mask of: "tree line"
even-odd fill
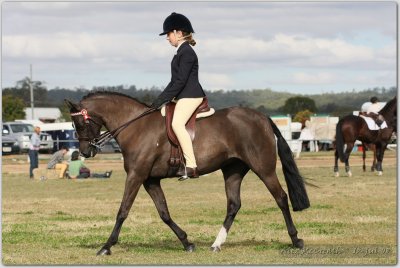
[[[227,91],[222,90],[214,91],[206,91],[210,106],[216,109],[220,109],[233,106],[240,106],[252,108],[269,115],[291,115],[297,121],[303,121],[295,117],[313,114],[321,114],[341,117],[350,113],[355,110],[359,110],[362,104],[367,101],[373,96],[377,96],[380,101],[387,101],[394,97],[397,93],[397,87],[386,88],[380,87],[358,91],[353,90],[339,93],[307,94],[302,95],[286,92],[277,92],[270,89],[237,90]],[[135,98],[142,102],[149,104],[160,94],[163,89],[155,87],[140,89],[134,85],[128,86],[119,85],[115,86],[96,86],[91,89],[79,88],[73,90],[59,87],[48,90],[42,82],[32,82],[35,107],[59,107],[66,120],[70,121],[67,108],[64,104],[64,99],[69,99],[78,102],[84,96],[91,92],[98,91],[112,91],[121,93]],[[26,116],[22,110],[26,107],[30,107],[30,79],[27,77],[17,82],[15,86],[2,89],[2,111],[3,121],[11,121],[17,119],[22,119]]]

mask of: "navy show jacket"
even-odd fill
[[[178,100],[182,98],[196,98],[205,97],[205,94],[199,82],[198,75],[198,70],[199,68],[197,55],[189,43],[190,42],[185,41],[178,49],[176,54],[173,58],[171,64],[171,81],[160,95],[159,98],[165,102],[170,101],[174,98]]]

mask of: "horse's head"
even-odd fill
[[[82,155],[87,158],[92,157],[96,155],[98,151],[96,146],[90,143],[100,135],[100,131],[103,123],[100,123],[90,115],[90,111],[87,110],[79,104],[74,103],[66,99],[65,102],[69,108],[72,121],[79,140],[79,148]]]

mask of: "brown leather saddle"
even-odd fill
[[[184,163],[183,154],[178,140],[172,128],[172,121],[175,109],[176,103],[172,102],[166,103],[165,116],[167,134],[169,141],[171,145],[171,150],[169,162],[168,162],[170,166],[169,175],[174,175],[178,169],[181,163]],[[208,105],[208,99],[205,97],[202,102],[194,112],[186,124],[186,129],[190,135],[192,142],[195,137],[195,125],[197,114],[210,111],[210,107]]]

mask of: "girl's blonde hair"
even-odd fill
[[[193,37],[192,33],[182,32],[183,38],[184,40],[188,41],[191,46],[195,46],[196,45],[196,41],[193,38]]]

